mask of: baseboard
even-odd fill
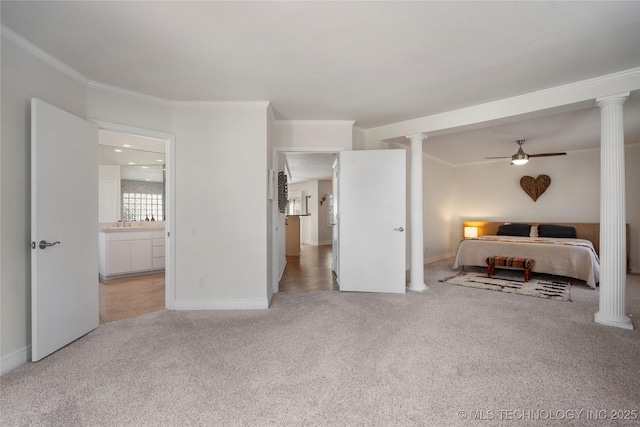
[[[2,357],[0,360],[0,375],[3,375],[8,372],[28,362],[31,358],[31,345],[22,348]]]
[[[306,244],[312,246],[319,246],[330,245],[334,242],[331,240],[327,240],[323,241],[316,241],[304,242],[301,244]]]
[[[279,276],[279,281],[281,280],[285,270],[287,264],[285,258],[285,260],[280,267]]]
[[[106,276],[99,273],[99,279],[104,281],[117,280],[117,279],[130,278],[149,275],[156,274],[165,273],[165,268],[149,270],[139,272],[120,274]]]
[[[437,262],[454,256],[454,253],[448,253],[440,255],[434,257],[424,258],[423,262],[424,264],[425,265]],[[406,271],[409,271],[411,267],[409,258],[408,258],[405,266]]]
[[[447,253],[442,255],[426,258],[424,260],[424,265],[429,264],[437,262],[454,256],[454,254],[452,253]]]
[[[629,273],[632,274],[640,274],[640,266],[631,266],[630,269]]]
[[[176,299],[174,307],[175,310],[229,310],[252,309],[267,309],[269,306],[269,302],[267,298],[220,298],[222,299],[195,300],[182,300]]]

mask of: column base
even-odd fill
[[[594,314],[594,320],[595,322],[603,325],[616,327],[630,330],[634,329],[631,319],[627,316],[617,317],[613,317],[602,314],[600,311]]]
[[[428,288],[424,283],[420,283],[414,284],[412,283],[406,288],[410,291],[414,291],[421,292],[427,290]]]

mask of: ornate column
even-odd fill
[[[623,105],[629,95],[628,92],[596,99],[596,104],[601,110],[601,166],[600,225],[600,261],[601,265],[600,280],[599,311],[593,316],[596,323],[628,329],[634,329],[630,319],[625,313],[626,269],[626,227],[625,184]]]
[[[425,291],[427,287],[424,282],[423,224],[423,210],[422,151],[422,143],[426,136],[421,134],[418,134],[405,137],[411,141],[411,162],[410,193],[410,235],[411,247],[410,280],[408,289],[414,291]]]

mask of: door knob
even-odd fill
[[[400,228],[394,228],[394,230],[402,232],[404,231],[404,228],[402,227],[398,227]]]
[[[60,241],[58,241],[51,243],[46,242],[48,241],[42,240],[39,243],[39,247],[40,249],[44,249],[47,247],[53,246],[57,244],[60,244]]]

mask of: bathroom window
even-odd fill
[[[130,221],[144,221],[148,218],[149,220],[153,219],[161,222],[164,219],[162,214],[163,208],[163,198],[162,194],[128,193],[123,193],[122,209],[123,211],[123,219]]]

